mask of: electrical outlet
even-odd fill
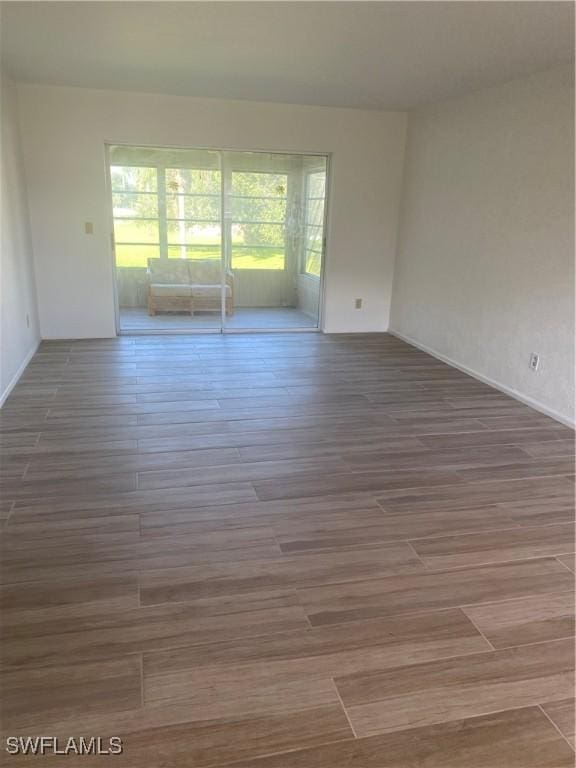
[[[535,353],[531,353],[530,355],[529,366],[532,371],[537,371],[539,366],[539,355]]]
[[[91,222],[85,222],[84,228],[85,230],[85,234],[90,235],[92,235],[94,231],[93,223]]]
[[[355,309],[361,309],[362,307],[362,302],[363,302],[362,298],[356,298],[355,301]]]
[[[30,326],[30,317],[28,313],[26,315],[26,323],[28,329]]]

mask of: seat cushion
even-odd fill
[[[150,286],[150,292],[152,296],[162,297],[177,297],[188,298],[192,295],[191,286],[189,285],[175,284],[160,284],[152,283]]]
[[[151,284],[158,285],[186,285],[190,283],[188,268],[188,260],[176,259],[173,258],[167,259],[152,258],[148,260],[148,265]]]
[[[206,259],[200,260],[190,259],[188,262],[189,282],[193,284],[210,286],[220,282],[221,272],[221,268],[220,261],[215,259],[210,260]]]
[[[213,298],[218,298],[221,294],[221,286],[217,284],[213,285],[197,284],[190,285],[192,297]],[[231,287],[227,284],[225,287],[225,294],[227,297],[231,296]]]

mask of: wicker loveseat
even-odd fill
[[[148,290],[148,313],[154,316],[157,312],[176,311],[193,313],[199,311],[221,311],[221,269],[220,262],[216,260],[169,259],[151,258],[148,262],[149,285]],[[232,315],[234,310],[234,278],[232,272],[227,271],[225,289],[226,315]]]

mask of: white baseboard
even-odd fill
[[[30,361],[38,349],[41,340],[39,340],[28,353],[12,378],[5,390],[0,396],[0,408],[2,407],[13,389],[16,385]]]
[[[569,427],[576,428],[576,423],[558,412],[536,401],[532,398],[517,391],[476,371],[429,347],[393,329],[389,329],[388,333],[415,347],[484,383],[485,383],[540,412]]]

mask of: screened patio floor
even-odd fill
[[[165,331],[190,331],[220,329],[220,318],[218,313],[204,313],[192,315],[181,313],[164,313],[150,316],[145,308],[120,308],[120,331],[125,332],[136,332],[160,330]],[[296,308],[236,308],[234,315],[226,319],[226,327],[233,330],[252,329],[272,330],[276,329],[315,328],[317,324],[315,319]]]

